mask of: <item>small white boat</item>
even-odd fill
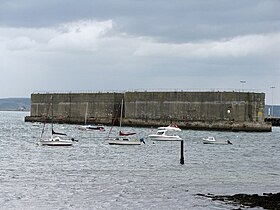
[[[170,124],[169,126],[165,127],[158,127],[158,130],[164,130],[177,131],[181,131],[181,130],[178,126],[177,124]]]
[[[44,146],[72,146],[73,142],[73,139],[65,139],[59,136],[56,136],[52,135],[50,139],[42,139],[39,141],[39,145]]]
[[[145,142],[143,138],[140,139],[140,140],[136,138],[122,137],[117,137],[113,139],[108,141],[109,144],[112,145],[141,145],[143,142],[145,145]]]
[[[83,130],[94,130],[105,131],[104,126],[102,125],[97,124],[99,125],[83,125],[79,127],[78,128],[78,129]]]
[[[206,138],[202,138],[204,144],[233,144],[228,140],[216,140],[215,137],[208,137]]]
[[[123,106],[123,101],[122,99],[120,110],[121,111],[120,118],[120,123],[118,137],[116,137],[112,139],[109,138],[110,133],[112,129],[110,130],[107,138],[109,139],[108,142],[109,145],[141,145],[143,142],[145,145],[145,142],[143,138],[132,137],[128,137],[136,134],[135,132],[131,133],[125,133],[121,131],[122,114]]]
[[[38,144],[41,146],[72,146],[72,145],[74,141],[79,142],[76,140],[73,139],[75,138],[72,138],[63,133],[61,133],[55,132],[52,128],[51,137],[48,139],[43,137],[43,135],[42,134]]]
[[[167,135],[168,130],[164,130],[166,129],[162,130],[158,130],[156,134],[150,134],[149,137],[151,140],[162,141],[180,141],[183,139],[180,136],[172,134],[173,135]]]
[[[44,136],[46,123],[44,122],[41,134],[40,139],[38,143],[38,145],[43,146],[72,146],[73,142],[76,141],[74,138],[69,137],[65,134],[63,133],[55,132],[53,128],[53,108],[52,108],[52,112],[51,131],[51,137],[49,138],[45,138]],[[51,107],[52,107],[53,101],[52,95],[51,97]]]
[[[95,130],[104,131],[105,130],[103,125],[97,124],[99,125],[93,125],[87,124],[87,120],[88,108],[88,103],[86,103],[85,117],[84,121],[84,125],[78,127],[79,130],[87,130],[87,131],[91,130]]]

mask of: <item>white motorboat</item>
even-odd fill
[[[172,134],[168,135],[167,136],[168,130],[164,130],[166,129],[162,130],[158,130],[156,134],[150,134],[149,137],[151,140],[162,141],[180,141],[183,139],[180,136]]]
[[[175,131],[181,131],[181,130],[178,126],[177,124],[171,124],[166,127],[158,127],[158,130],[162,130]]]
[[[204,144],[232,144],[229,140],[225,140],[221,139],[218,140],[214,138],[216,137],[209,137],[205,138],[202,138]]]

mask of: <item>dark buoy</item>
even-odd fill
[[[181,153],[180,164],[184,164],[184,142],[185,141],[181,140]]]

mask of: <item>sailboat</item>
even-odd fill
[[[87,102],[86,104],[86,109],[85,114],[84,125],[78,127],[78,129],[83,130],[96,130],[103,131],[105,130],[103,125],[98,125],[100,124],[96,125],[88,125],[87,122],[88,104]]]
[[[122,123],[123,105],[123,100],[122,98],[121,107],[121,112],[120,117],[119,130],[118,137],[117,137],[113,139],[109,139],[108,143],[111,145],[141,145],[143,142],[145,145],[145,142],[143,138],[137,139],[139,138],[134,138],[128,137],[134,135],[137,133],[125,133],[121,131]],[[111,129],[108,135],[109,136],[112,129]]]
[[[45,126],[46,122],[44,122],[44,123],[40,138],[39,145],[44,146],[72,146],[74,139],[69,137],[65,134],[63,133],[55,132],[53,128],[53,99],[51,95],[51,105],[52,111],[51,128],[51,137],[47,139],[45,137],[44,139],[45,130]]]

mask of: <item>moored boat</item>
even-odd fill
[[[85,116],[84,121],[84,125],[79,126],[78,129],[81,130],[87,130],[87,131],[91,130],[95,130],[104,131],[105,130],[104,126],[99,124],[97,125],[95,125],[87,124],[88,107],[88,103],[86,103]]]
[[[49,139],[42,139],[39,141],[39,145],[44,146],[72,146],[74,140],[72,139],[64,139],[58,136],[51,136],[51,138]]]
[[[164,130],[177,131],[181,131],[181,130],[178,126],[178,125],[174,123],[172,124],[171,124],[165,127],[158,127],[158,130]]]
[[[206,138],[202,138],[204,144],[233,144],[228,140],[220,139],[218,140],[214,137],[210,137],[212,136]]]
[[[51,95],[51,108],[52,112],[51,131],[51,136],[50,138],[46,138],[44,137],[45,131],[45,127],[46,123],[44,122],[41,135],[39,140],[38,145],[45,146],[72,146],[73,142],[75,141],[74,138],[71,138],[67,136],[67,135],[63,133],[55,132],[53,128],[53,106],[52,108],[53,101],[52,103],[53,99]]]
[[[99,125],[83,125],[79,127],[78,128],[78,129],[83,130],[94,130],[105,131],[105,129],[103,125],[97,124]]]
[[[177,135],[171,134],[168,135],[167,132],[168,134],[168,130],[158,130],[156,134],[150,134],[149,137],[151,140],[162,141],[181,141],[182,139],[181,137]]]
[[[120,117],[120,121],[118,137],[117,137],[110,139],[109,136],[111,132],[112,128],[110,130],[107,138],[109,139],[108,142],[111,145],[141,145],[143,142],[145,145],[145,142],[143,138],[132,137],[128,137],[136,134],[135,132],[125,133],[121,131],[122,125],[121,127],[122,117],[123,105],[123,101],[122,99],[120,110],[121,112]],[[114,126],[114,121],[113,124]]]
[[[143,138],[140,138],[140,140],[136,139],[138,138],[121,137],[116,137],[116,138],[109,140],[108,141],[109,144],[112,145],[141,145],[143,142],[145,145],[145,142]]]

